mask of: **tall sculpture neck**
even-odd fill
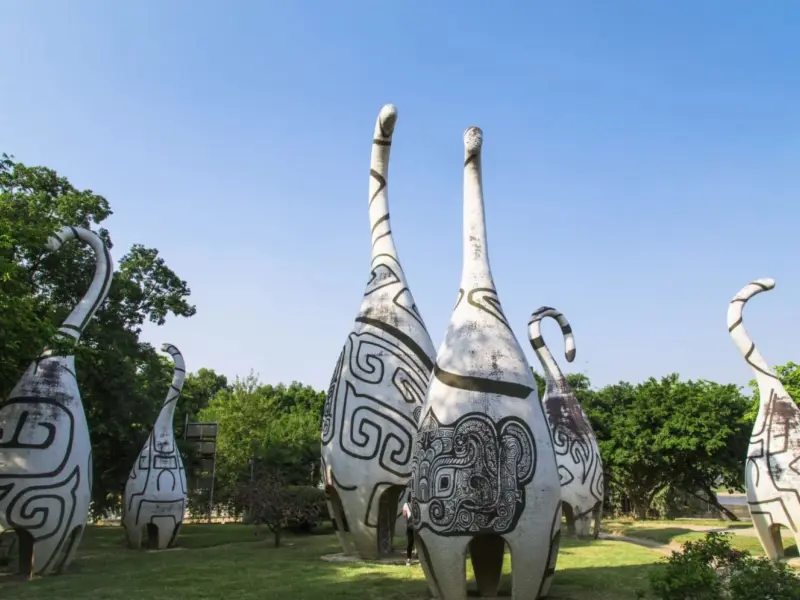
[[[170,352],[175,363],[173,377],[169,390],[156,422],[155,430],[172,429],[174,414],[176,405],[181,393],[185,378],[185,364],[182,355],[174,348]]]
[[[481,164],[481,156],[476,154],[466,156],[464,172],[464,215],[463,238],[463,259],[462,288],[485,287],[495,289],[489,261],[482,185]]]
[[[545,345],[534,350],[543,367],[545,378],[547,380],[551,380],[555,383],[566,380],[563,373],[554,358],[548,347]]]
[[[57,338],[70,338],[78,342],[87,325],[107,296],[112,282],[113,270],[113,262],[107,247],[99,236],[90,230],[74,227],[64,227],[48,241],[48,245],[52,250],[57,250],[70,239],[77,238],[89,245],[94,252],[96,260],[94,276],[88,290],[63,322],[56,334]],[[52,355],[52,351],[47,348],[42,353],[43,357]]]
[[[391,229],[388,193],[388,164],[392,138],[386,139],[375,138],[373,142],[371,161],[369,192],[369,212],[372,244],[371,255],[373,259],[381,254],[387,254],[397,260],[397,253]]]

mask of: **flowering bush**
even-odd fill
[[[655,596],[661,600],[800,600],[800,577],[787,565],[774,563],[765,558],[754,558],[749,552],[732,549],[730,535],[711,532],[700,541],[683,543],[681,552],[673,552],[662,569],[651,573],[651,588]]]

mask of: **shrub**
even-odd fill
[[[794,570],[785,564],[772,562],[766,558],[750,558],[731,574],[728,584],[728,590],[731,598],[737,600],[800,600],[800,578]]]
[[[659,600],[800,600],[800,577],[784,564],[776,564],[764,558],[755,558],[745,551],[739,551],[732,548],[729,535],[711,532],[700,541],[683,543],[681,552],[672,552],[663,569],[652,573],[650,577],[652,591]]]
[[[236,504],[248,511],[251,523],[266,525],[274,535],[275,547],[279,547],[283,530],[292,527],[310,527],[320,519],[325,507],[324,493],[314,488],[302,486],[287,486],[279,475],[267,474],[259,477],[251,483],[240,485],[237,489],[235,496]],[[321,492],[322,501],[316,492]]]
[[[324,491],[311,486],[287,486],[286,492],[290,497],[293,504],[306,507],[303,511],[299,512],[296,517],[291,518],[287,520],[286,528],[294,533],[309,533],[320,521],[325,519],[328,513],[326,499],[326,495]]]

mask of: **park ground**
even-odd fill
[[[64,575],[21,581],[8,575],[0,577],[0,598],[19,600],[87,599],[96,600],[149,600],[165,598],[178,600],[291,598],[297,600],[358,598],[368,600],[422,600],[429,597],[420,566],[325,562],[320,557],[339,552],[336,537],[329,531],[311,535],[285,536],[281,548],[275,548],[269,531],[240,524],[190,524],[183,527],[177,548],[160,552],[127,550],[122,531],[118,526],[97,526],[88,528],[76,559]],[[549,600],[599,600],[648,598],[648,575],[669,552],[688,540],[702,538],[706,531],[732,530],[734,546],[761,555],[761,550],[749,524],[717,521],[680,520],[676,521],[606,521],[601,539],[589,542],[564,539]],[[510,589],[510,560],[506,557],[504,589]],[[788,556],[798,556],[793,541],[784,540]]]

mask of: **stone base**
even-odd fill
[[[323,555],[321,559],[327,562],[344,563],[360,563],[386,565],[406,565],[406,557],[404,553],[397,553],[383,558],[375,559],[363,559],[357,556],[352,555],[348,555],[344,553]],[[419,564],[418,558],[411,558],[411,566]]]

